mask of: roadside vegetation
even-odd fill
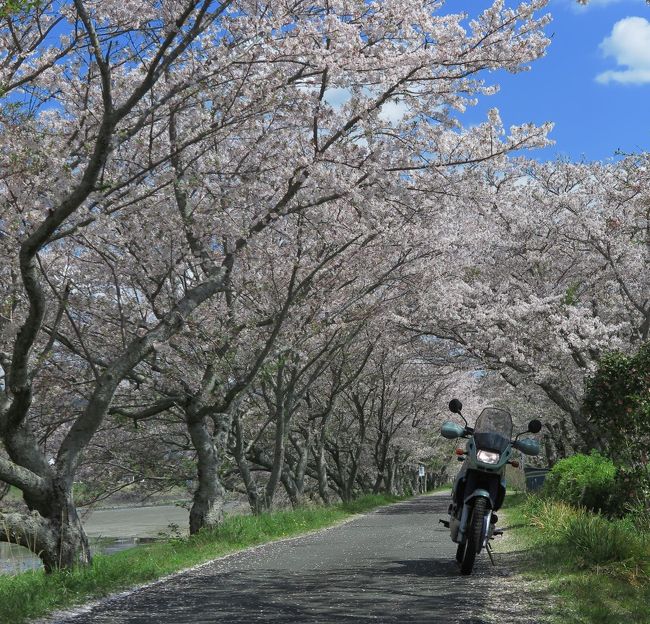
[[[530,549],[527,559],[529,573],[548,582],[549,590],[560,599],[555,611],[556,624],[610,624],[618,622],[650,623],[650,533],[642,525],[644,519],[631,514],[618,518],[609,517],[584,506],[576,506],[555,498],[551,488],[547,488],[539,495],[516,494],[507,498],[507,516],[517,539]]]
[[[156,580],[167,575],[242,549],[333,525],[352,516],[402,499],[389,495],[368,495],[351,502],[328,506],[305,507],[255,515],[235,515],[227,517],[221,526],[183,538],[173,538],[164,542],[146,545],[109,555],[95,555],[93,567],[78,567],[70,571],[60,570],[47,575],[41,570],[26,572],[13,576],[0,576],[0,621],[16,624],[44,614],[106,596],[114,592]]]
[[[518,494],[507,498],[507,514],[516,536],[532,551],[528,557],[531,573],[548,581],[550,589],[560,600],[556,623],[609,624],[623,622],[650,623],[650,474],[648,452],[648,433],[650,425],[650,343],[646,342],[635,353],[611,352],[601,357],[595,374],[587,379],[583,410],[588,417],[589,434],[593,442],[589,453],[577,453],[556,462],[546,478],[543,489],[536,495]]]

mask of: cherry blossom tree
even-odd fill
[[[57,327],[65,316],[77,334],[78,348],[85,351],[84,328],[87,316],[101,317],[101,306],[92,305],[97,298],[82,278],[90,250],[114,264],[124,259],[125,240],[110,237],[120,233],[120,224],[107,221],[110,214],[137,200],[136,185],[156,164],[134,174],[119,160],[139,138],[156,109],[188,88],[187,71],[178,73],[176,84],[157,90],[163,76],[176,64],[186,62],[199,37],[213,27],[229,5],[210,2],[171,3],[161,21],[145,2],[135,17],[113,3],[79,3],[46,3],[28,12],[8,15],[1,36],[9,43],[2,58],[2,154],[3,242],[8,260],[2,271],[8,278],[2,300],[10,302],[10,316],[3,316],[3,394],[0,406],[0,431],[8,457],[0,459],[0,477],[22,490],[30,515],[3,514],[3,539],[23,544],[41,556],[47,571],[90,561],[88,546],[72,497],[72,485],[83,451],[106,415],[116,389],[153,347],[176,333],[196,307],[223,287],[226,265],[215,265],[211,273],[185,280],[181,289],[175,275],[157,276],[160,287],[167,286],[165,305],[157,306],[140,334],[122,334],[123,342],[118,350],[87,358],[93,377],[84,407],[71,421],[53,460],[49,462],[32,430],[34,392],[40,371],[57,343]],[[91,226],[104,248],[95,248],[91,241],[82,251],[69,241],[85,226]],[[53,44],[54,31],[65,26],[70,31]],[[155,185],[144,191],[141,203],[155,195]],[[84,306],[71,311],[77,294]],[[111,24],[107,15],[118,15]],[[120,171],[112,181],[110,172]]]
[[[440,15],[439,4],[405,2],[256,5],[245,2],[203,0],[63,1],[38,3],[2,17],[0,65],[0,221],[3,258],[2,289],[0,435],[7,455],[0,458],[0,479],[21,488],[29,513],[2,514],[2,539],[19,542],[40,554],[47,570],[90,562],[87,543],[72,496],[72,483],[94,436],[115,412],[114,399],[159,371],[155,362],[207,302],[228,314],[228,295],[238,260],[281,222],[304,213],[307,228],[335,233],[321,213],[346,215],[341,221],[372,236],[388,232],[396,247],[412,245],[423,238],[417,199],[426,193],[445,196],[471,164],[501,158],[511,150],[545,144],[548,127],[521,126],[505,134],[495,111],[484,124],[463,131],[457,116],[476,97],[494,91],[481,79],[483,70],[519,71],[543,53],[548,41],[542,31],[549,18],[536,16],[544,0],[507,9],[498,1],[465,27],[463,15]],[[60,423],[50,435],[47,452],[36,433],[46,415]],[[386,105],[401,105],[406,113],[398,120],[386,118]],[[329,100],[336,89],[350,95],[344,104],[334,107]],[[40,408],[54,391],[59,413]],[[341,228],[335,240],[343,244],[356,236]],[[43,382],[62,376],[61,393]],[[155,414],[161,405],[139,406]],[[175,403],[148,390],[146,396]],[[208,378],[198,397],[212,389]]]
[[[478,176],[474,201],[466,203],[465,228],[459,231],[455,268],[447,274],[445,302],[427,293],[414,316],[431,319],[424,330],[460,345],[461,353],[477,357],[477,367],[498,371],[503,379],[534,402],[551,401],[550,413],[564,417],[550,419],[548,434],[554,443],[565,449],[566,438],[578,437],[576,447],[597,447],[603,443],[592,430],[583,408],[584,378],[593,373],[603,352],[619,348],[628,351],[648,337],[648,264],[647,158],[639,155],[613,164],[593,164],[511,162],[507,168],[485,168]]]

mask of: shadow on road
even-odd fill
[[[513,599],[522,602],[515,594],[509,595],[500,589],[496,596],[491,590],[495,580],[485,562],[477,566],[477,575],[470,577],[460,577],[455,561],[421,559],[390,562],[384,567],[374,569],[362,568],[334,571],[293,574],[284,574],[282,578],[274,578],[274,570],[261,570],[213,575],[198,575],[181,579],[174,585],[173,596],[160,590],[142,592],[137,604],[125,604],[123,610],[117,602],[110,611],[86,619],[82,617],[81,622],[147,624],[152,622],[182,624],[226,622],[230,624],[242,624],[250,622],[286,623],[323,622],[332,623],[373,621],[390,623],[453,624],[489,624],[513,621]],[[490,606],[489,619],[485,619],[485,603],[490,600],[495,602]],[[528,594],[526,600],[535,603],[534,597]],[[534,613],[529,620],[514,620],[536,622]],[[166,605],[164,611],[159,610],[162,602]]]
[[[328,623],[377,622],[390,624],[537,624],[541,621],[535,607],[545,601],[527,586],[525,595],[514,573],[517,553],[497,554],[498,568],[493,568],[486,556],[480,557],[471,576],[461,576],[453,556],[455,549],[435,528],[438,516],[446,512],[448,498],[426,496],[379,510],[329,532],[297,539],[212,564],[125,597],[117,598],[73,620],[74,624],[169,624]],[[309,558],[312,547],[320,555]],[[328,556],[334,551],[341,555],[333,559]]]

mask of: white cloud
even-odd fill
[[[379,118],[393,125],[397,125],[410,110],[409,106],[403,101],[389,100],[382,105],[379,114]]]
[[[627,17],[614,24],[611,34],[601,42],[600,47],[606,57],[613,57],[622,69],[604,71],[596,77],[597,81],[604,84],[615,82],[626,84],[639,84],[650,83],[650,22],[643,17]]]

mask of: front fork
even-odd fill
[[[471,515],[471,511],[474,506],[472,502],[475,498],[482,497],[488,501],[487,513],[484,515],[480,549],[484,548],[491,537],[494,528],[491,521],[493,512],[491,508],[492,504],[488,492],[484,491],[475,491],[465,499],[462,510],[460,520],[456,515],[455,510],[451,509],[450,525],[449,525],[452,541],[461,544],[465,542],[466,538],[468,525]]]

